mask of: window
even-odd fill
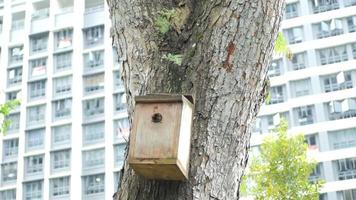
[[[5,200],[16,200],[16,189],[10,189],[12,190],[7,190],[1,191],[1,197],[0,199]]]
[[[65,125],[61,126],[57,126],[52,129],[52,145],[54,146],[58,146],[68,144],[70,144],[71,138],[71,125]]]
[[[322,163],[318,163],[314,169],[313,170],[309,177],[309,180],[313,182],[317,182],[316,181],[321,179],[323,176],[323,165]]]
[[[25,176],[32,176],[39,175],[43,175],[44,156],[42,155],[36,155],[34,156],[30,156],[25,158]]]
[[[116,112],[121,112],[126,111],[126,94],[124,93],[117,93],[119,94],[114,94],[114,107]]]
[[[72,46],[72,39],[73,29],[64,29],[54,33],[55,41],[55,48],[56,50],[68,48]]]
[[[318,150],[318,134],[312,134],[308,135],[305,135],[305,140],[308,145],[308,149],[311,150]]]
[[[104,9],[104,1],[100,0],[102,1],[94,1],[86,0],[85,3],[85,13],[87,14],[95,12],[103,11]]]
[[[269,67],[268,71],[268,75],[269,77],[280,76],[281,74],[281,69],[280,67],[282,60],[275,60],[273,61],[272,61]]]
[[[71,155],[70,150],[62,150],[60,151],[56,151],[51,153],[51,162],[52,162],[51,166],[52,166],[51,168],[53,172],[56,172],[65,170],[69,170],[70,168],[70,160]]]
[[[115,164],[113,165],[116,167],[122,167],[124,160],[124,156],[126,144],[119,144],[114,146],[114,160]]]
[[[18,154],[18,149],[19,141],[16,137],[16,139],[3,140],[3,161],[4,161],[11,158],[16,158]]]
[[[308,79],[304,79],[293,81],[291,81],[291,92],[292,97],[299,97],[308,95],[312,93],[311,88],[312,88],[311,83],[311,82],[310,78],[306,78]]]
[[[84,29],[84,43],[86,48],[91,47],[98,45],[99,45],[103,44],[104,26],[105,25],[99,25],[101,26],[97,26],[89,28]]]
[[[311,0],[313,8],[313,12],[314,14],[328,11],[333,10],[339,9],[340,6],[338,0]]]
[[[33,182],[28,182],[24,183],[24,200],[42,200],[43,198],[43,181],[31,181]]]
[[[66,119],[71,117],[72,99],[70,98],[65,98],[67,99],[63,99],[55,101],[53,103],[54,120]]]
[[[16,100],[18,95],[20,92],[20,90],[16,90],[18,91],[14,91],[6,93],[6,101]]]
[[[103,168],[104,167],[105,151],[104,149],[97,149],[95,150],[83,151],[83,169],[101,168]]]
[[[26,132],[26,151],[35,150],[44,148],[44,141],[45,129],[38,129],[34,130],[31,130]]]
[[[60,53],[54,55],[54,63],[55,69],[54,67],[55,72],[57,72],[67,70],[71,68],[72,62],[72,51],[68,52]]]
[[[72,76],[67,76],[63,77],[54,79],[54,84],[53,82],[54,88],[53,93],[54,91],[54,97],[63,95],[67,95],[71,94],[72,78]]]
[[[124,118],[114,121],[114,133],[115,139],[120,141],[127,140],[128,140],[130,130],[130,126],[129,121],[127,118]]]
[[[17,178],[17,162],[13,162],[9,163],[5,163],[1,165],[1,180],[3,184],[9,183],[13,183],[16,182]]]
[[[328,75],[321,78],[322,80],[324,91],[325,93],[329,92],[353,88],[353,81],[352,77],[351,72],[341,72],[337,74]]]
[[[46,75],[47,61],[47,57],[45,58],[41,58],[33,60],[30,61],[30,67],[29,78],[39,77],[44,76]]]
[[[356,158],[346,158],[348,159],[343,159],[335,161],[334,160],[334,165],[336,165],[336,169],[338,177],[338,180],[345,180],[352,179],[356,178]]]
[[[58,178],[55,178],[50,180],[50,189],[51,199],[59,198],[68,197],[70,193],[70,178],[68,177],[62,177]]]
[[[100,74],[93,75],[87,76],[86,75],[83,79],[84,83],[84,94],[90,94],[103,91],[104,89],[104,73]]]
[[[97,51],[92,51],[86,54],[84,54],[84,71],[87,72],[98,69],[103,69],[104,65],[104,50],[101,50]]]
[[[43,52],[47,51],[48,35],[48,33],[41,33],[43,34],[39,34],[31,36],[30,37],[30,50],[31,48],[30,54],[40,53]]]
[[[104,195],[105,187],[105,175],[103,174],[97,174],[99,175],[95,175],[85,176],[83,178],[83,196],[85,197],[89,197],[93,195],[101,194]]]
[[[319,55],[319,63],[322,65],[337,63],[348,60],[347,50],[345,45],[342,46],[334,47],[317,50],[317,55]]]
[[[120,182],[120,177],[121,179],[120,172],[114,172],[114,190],[116,191]]]
[[[356,189],[348,189],[350,190],[337,191],[337,198],[340,200],[352,200],[356,199]]]
[[[100,123],[89,124],[83,125],[84,132],[83,137],[83,143],[85,144],[89,144],[101,142],[104,140],[104,122],[100,122]]]
[[[328,132],[329,140],[331,149],[341,149],[345,148],[356,147],[356,130],[354,127],[353,129],[349,129],[341,130],[336,131]]]
[[[39,125],[43,125],[45,121],[45,117],[46,105],[38,105],[40,106],[35,106],[27,108],[27,124],[28,126]]]
[[[20,113],[13,113],[15,114],[11,114],[6,117],[6,120],[12,121],[11,122],[8,128],[7,133],[13,133],[19,131],[20,123]]]
[[[11,65],[14,65],[21,64],[23,60],[23,54],[24,54],[23,50],[23,46],[15,46],[17,47],[13,47],[9,49],[9,61]]]
[[[44,97],[45,97],[46,91],[46,80],[39,80],[41,81],[30,82],[29,85],[29,100],[35,100],[40,99]]]
[[[314,123],[314,106],[308,105],[310,106],[304,106],[296,108],[294,108],[294,111],[296,115],[296,124],[300,126]]]
[[[85,114],[84,118],[90,118],[96,116],[100,116],[104,114],[104,98],[95,98],[97,99],[93,99],[84,101],[83,107],[84,113]]]
[[[356,43],[353,43],[351,46],[352,49],[353,59],[356,59]]]
[[[290,4],[286,4],[285,15],[286,19],[290,19],[293,18],[298,17],[298,3],[288,3]]]
[[[121,75],[119,71],[115,71],[113,77],[114,75],[114,88],[115,92],[117,90],[122,90],[123,92],[124,87],[123,83],[121,79]]]
[[[291,59],[292,70],[300,70],[306,68],[305,53],[306,52],[304,52],[300,53],[294,54],[292,60]]]
[[[285,101],[285,97],[284,93],[285,89],[284,87],[286,86],[283,85],[281,86],[277,86],[271,87],[271,95],[270,104],[274,104],[281,103]]]
[[[356,30],[356,16],[350,16],[352,17],[348,17],[347,20],[348,29],[350,33],[353,32],[355,32]],[[356,1],[355,2],[356,4]]]
[[[293,27],[295,28],[286,29],[284,32],[287,38],[289,44],[293,44],[300,43],[303,41],[303,28],[301,27]]]
[[[20,84],[22,81],[22,66],[14,68],[12,68],[7,70],[8,77],[7,82],[8,86],[12,86]]]
[[[325,38],[342,34],[344,33],[343,29],[343,23],[341,19],[333,19],[331,20],[323,21],[319,23],[313,25],[314,30],[316,34],[315,37],[317,39]]]

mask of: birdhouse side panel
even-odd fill
[[[192,124],[193,106],[190,102],[186,102],[184,103],[183,103],[181,119],[180,131],[179,135],[178,156],[178,164],[181,169],[187,178],[189,167],[190,150],[191,138],[191,128]]]

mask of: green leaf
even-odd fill
[[[11,124],[13,122],[10,120],[5,118],[10,114],[11,110],[15,109],[19,104],[20,106],[20,100],[15,99],[17,100],[15,100],[8,101],[4,104],[0,105],[0,118],[3,120],[0,120],[0,133],[6,133],[6,132]]]
[[[277,38],[275,44],[274,51],[278,54],[282,54],[286,56],[287,58],[291,60],[293,58],[293,54],[292,53],[288,47],[287,41],[283,33],[281,32],[279,32],[277,36]]]

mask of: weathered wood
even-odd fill
[[[284,0],[159,0],[108,0],[113,26],[112,33],[113,41],[123,62],[122,74],[126,89],[129,115],[133,117],[134,96],[157,93],[191,94],[195,101],[195,107],[193,123],[190,160],[189,181],[185,182],[158,181],[148,180],[136,175],[125,161],[121,183],[115,198],[122,200],[148,200],[225,199],[229,200],[238,199],[240,182],[248,157],[247,150],[249,145],[250,127],[263,101],[268,88],[267,75],[267,66],[272,54],[275,39],[279,28]],[[157,21],[173,10],[173,17],[169,18],[169,29],[165,34],[159,31]],[[182,55],[182,64],[171,62],[166,55]]]
[[[130,138],[130,148],[128,162],[135,172],[147,178],[153,179],[174,180],[186,180],[188,177],[191,130],[193,106],[183,95],[150,95],[148,96],[141,96],[135,97],[135,109],[132,130]]]

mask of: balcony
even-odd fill
[[[54,33],[55,37],[54,39],[55,41],[55,50],[57,51],[61,50],[65,50],[72,47],[72,40],[73,30],[71,29],[64,29]]]
[[[333,83],[325,85],[324,86],[324,92],[328,93],[329,92],[342,90],[346,89],[353,88],[353,85],[352,80],[349,80],[339,84],[337,83]]]
[[[321,50],[320,49],[318,53],[319,55],[319,61],[321,65],[325,65],[330,64],[337,63],[348,60],[348,57],[347,53],[346,46],[342,46],[340,47],[335,47]]]
[[[355,6],[356,4],[356,0],[344,0],[344,3],[345,7]]]
[[[123,93],[119,93],[114,95],[114,104],[115,112],[125,112],[127,107],[126,106],[126,95]]]
[[[12,21],[10,37],[10,41],[13,42],[19,42],[19,43],[24,41],[24,36],[23,38],[24,32],[24,27],[25,19],[20,19],[18,20]]]
[[[95,72],[100,71],[104,69],[104,51],[95,51],[84,55],[84,72],[86,73],[91,72]]]
[[[32,15],[31,29],[31,33],[37,33],[46,31],[50,28],[48,27],[49,21],[49,8],[41,8],[43,9],[36,10]]]
[[[86,95],[100,92],[104,90],[104,74],[98,74],[96,75],[86,76],[83,78],[84,84],[84,94]]]
[[[72,99],[70,98],[66,98],[68,99],[63,99],[55,101],[53,104],[53,111],[54,113],[53,120],[60,120],[70,118],[71,114],[72,104]]]
[[[356,117],[356,100],[354,99],[346,99],[341,102],[339,101],[330,102],[328,112],[329,114],[329,120],[336,120],[349,118]]]
[[[104,25],[99,25],[101,26],[90,27],[92,28],[87,28],[83,30],[84,36],[84,47],[86,48],[90,48],[105,44],[104,43]]]
[[[10,52],[12,51],[12,55],[10,57],[10,64],[11,66],[15,66],[22,65],[23,59],[23,50],[21,49],[15,50],[17,49],[11,49]]]
[[[99,25],[104,23],[105,21],[105,14],[104,9],[104,5],[103,3],[101,4],[94,5],[85,8],[84,21],[84,27],[90,27]]]
[[[30,53],[31,55],[39,53],[46,52],[47,50],[48,37],[48,33],[49,32],[45,33],[34,35],[30,37]],[[46,26],[47,28],[47,25],[43,25]]]
[[[97,99],[93,99],[84,101],[83,106],[84,117],[83,115],[84,122],[86,120],[90,120],[100,118],[104,115],[104,98],[95,98]]]
[[[318,40],[319,39],[330,37],[339,35],[344,34],[344,33],[343,29],[334,29],[336,30],[328,31],[322,31],[318,32],[316,36]]]
[[[317,5],[313,5],[313,13],[315,14],[324,12],[338,9],[340,8],[339,2],[338,1],[334,1],[328,2],[330,1],[315,0],[318,2]]]
[[[74,16],[73,11],[73,7],[65,7],[67,8],[62,8],[59,12],[59,13],[55,15],[55,27],[58,28],[66,27],[71,26],[73,25],[75,20],[72,20]]]

